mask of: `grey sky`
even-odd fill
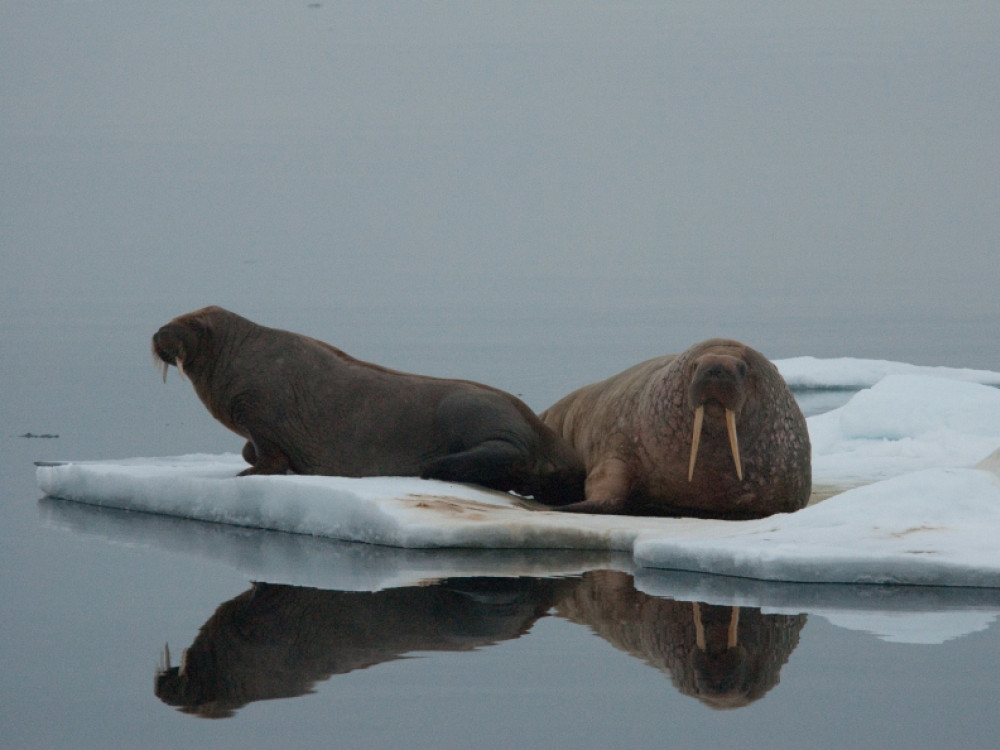
[[[354,298],[366,304],[522,305],[545,317],[570,310],[713,308],[733,314],[799,311],[806,320],[820,320],[846,306],[876,317],[997,313],[1000,148],[1000,6],[994,3],[392,3],[184,3],[84,3],[6,4],[0,12],[0,129],[3,304],[18,309],[55,299],[120,299],[160,305],[174,314],[213,300],[243,310],[276,290],[294,289],[297,306]]]

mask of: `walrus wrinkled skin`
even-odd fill
[[[583,500],[584,469],[581,457],[539,420],[529,407],[510,394],[475,382],[427,377],[395,371],[353,358],[324,342],[295,333],[261,326],[219,307],[208,307],[173,319],[154,334],[151,347],[165,378],[168,364],[190,379],[198,396],[215,418],[248,441],[242,455],[251,466],[241,474],[311,474],[355,477],[396,475],[475,483],[502,491],[513,491],[553,505]]]
[[[811,450],[805,418],[776,367],[760,353],[734,340],[712,339],[693,346],[679,355],[669,355],[643,362],[615,376],[574,391],[541,414],[541,419],[582,454],[587,466],[586,501],[561,508],[572,512],[677,515],[746,520],[804,508],[811,492]]]

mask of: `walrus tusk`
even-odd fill
[[[735,411],[726,408],[726,422],[728,438],[738,479],[743,480],[742,470],[735,419]],[[696,407],[694,414],[694,423],[689,464],[688,481],[692,481],[699,447],[704,415],[704,405]]]
[[[176,361],[176,366],[178,370],[180,376],[182,380],[186,378],[183,365],[183,359],[177,356]],[[732,438],[732,432],[731,434],[731,440]]]
[[[726,409],[726,417],[727,431],[737,475],[739,480],[743,479],[736,427],[735,420],[735,415],[734,410]]]
[[[738,644],[738,627],[740,611],[740,607],[734,605],[732,608],[727,640],[727,649],[734,649]]]
[[[702,405],[696,408],[694,415],[694,424],[689,465],[688,481],[692,481],[700,440],[700,436],[704,414],[704,406]]]
[[[700,606],[698,602],[692,602],[693,610],[693,616],[695,631],[696,645],[699,650],[706,651],[705,633],[700,611]]]
[[[163,657],[161,665],[161,671],[164,672],[168,671],[171,667],[170,661],[171,661],[170,657],[169,644],[167,643],[164,648]]]
[[[161,375],[164,383],[166,382],[168,364],[162,361],[155,362],[154,366]]]

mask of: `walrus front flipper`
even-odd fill
[[[248,440],[242,451],[242,458],[252,466],[239,473],[239,476],[286,474],[291,473],[290,461],[287,455],[274,447],[263,448],[252,440]]]
[[[587,499],[582,502],[574,503],[558,508],[561,511],[579,513],[604,514],[618,514],[626,511],[630,494],[632,489],[631,473],[626,462],[617,458],[611,458],[599,463],[591,469],[586,478],[585,492]]]

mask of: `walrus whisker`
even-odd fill
[[[700,440],[704,414],[704,406],[701,405],[696,408],[694,415],[694,425],[689,464],[688,481],[692,481]]]
[[[741,481],[743,478],[739,449],[735,419],[735,412],[730,409],[726,409],[726,419],[727,431],[737,475]]]
[[[728,631],[727,644],[727,649],[734,649],[738,644],[738,627],[740,611],[740,606],[733,606],[731,612],[731,617]]]
[[[695,630],[696,645],[699,650],[704,651],[706,650],[706,646],[704,626],[701,617],[700,606],[698,602],[692,602],[693,610],[693,618]]]

